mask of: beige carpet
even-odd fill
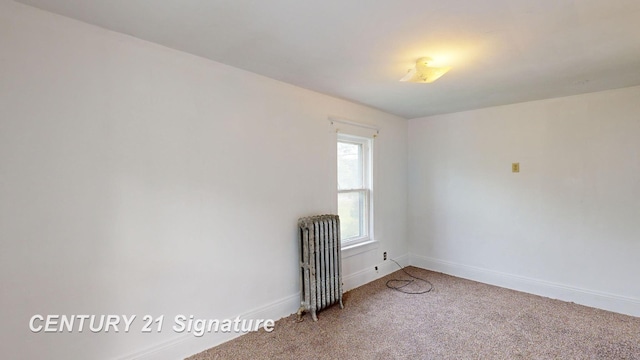
[[[231,359],[640,359],[640,318],[627,316],[487,285],[409,266],[408,272],[431,280],[435,287],[432,292],[420,295],[408,295],[386,288],[386,281],[393,278],[408,279],[401,271],[345,293],[345,309],[334,306],[319,313],[319,321],[314,323],[307,313],[302,323],[296,323],[294,315],[278,321],[272,334],[262,331],[250,333],[191,357],[188,360]]]

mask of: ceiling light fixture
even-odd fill
[[[399,80],[404,82],[427,83],[431,83],[438,79],[451,69],[451,67],[434,67],[429,65],[433,60],[428,57],[424,57],[417,60],[414,68],[410,69],[406,75]]]

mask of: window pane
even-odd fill
[[[338,189],[350,189],[363,188],[363,167],[362,144],[357,144],[338,142]]]
[[[347,193],[338,193],[338,213],[340,217],[340,223],[341,237],[344,241],[350,238],[363,236],[363,227],[364,192],[347,192]]]

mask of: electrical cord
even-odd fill
[[[429,292],[433,290],[434,286],[432,283],[427,280],[413,275],[406,271],[404,267],[402,267],[399,263],[392,259],[389,259],[398,265],[402,271],[413,279],[411,280],[405,280],[391,279],[386,282],[386,286],[391,289],[407,294],[424,294]],[[419,280],[429,285],[429,289],[418,291],[411,291],[404,289],[407,286],[414,282],[415,280]],[[390,285],[391,282],[400,283],[404,284],[398,286]]]

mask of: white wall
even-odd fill
[[[640,260],[640,92],[640,87],[629,88],[409,120],[409,228],[410,252],[416,265],[499,285],[640,316]],[[520,162],[521,173],[511,173],[511,162]]]
[[[209,337],[197,342],[167,329],[160,334],[140,334],[141,321],[129,334],[31,334],[27,322],[33,314],[131,314],[173,317],[178,314],[224,319],[240,315],[284,316],[297,311],[298,290],[296,218],[330,211],[336,198],[329,175],[335,163],[328,142],[329,114],[378,126],[379,180],[376,186],[376,234],[381,246],[345,260],[346,279],[354,286],[377,275],[372,268],[380,263],[382,250],[394,257],[406,255],[407,121],[367,107],[315,93],[237,69],[8,1],[0,0],[0,228],[1,338],[4,358],[21,359],[123,358],[172,340],[185,341],[152,358],[178,358],[214,345],[222,338]]]

